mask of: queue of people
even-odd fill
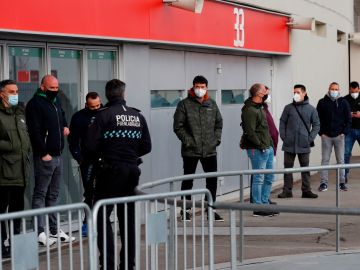
[[[105,89],[107,103],[104,107],[97,92],[89,92],[86,97],[85,108],[73,114],[69,128],[59,97],[59,83],[56,77],[47,75],[42,78],[40,86],[26,106],[18,102],[18,88],[15,81],[7,80],[0,82],[0,151],[2,158],[0,174],[0,213],[19,211],[24,210],[24,191],[30,175],[30,165],[31,153],[33,158],[35,183],[32,198],[32,209],[57,205],[63,172],[62,154],[64,146],[64,139],[68,137],[70,152],[79,165],[84,189],[84,202],[91,208],[95,202],[102,199],[134,195],[134,190],[139,182],[141,157],[151,152],[151,138],[145,118],[137,109],[127,106],[124,96],[126,86],[124,82],[114,79],[107,82]],[[317,134],[321,135],[322,165],[328,165],[333,147],[338,164],[349,163],[353,146],[356,140],[360,145],[360,107],[359,86],[357,82],[350,83],[349,95],[341,98],[339,83],[332,82],[324,98],[319,101],[316,108],[309,104],[308,91],[304,85],[298,84],[293,87],[293,101],[283,109],[278,130],[267,105],[270,101],[269,88],[260,83],[252,85],[241,112],[243,133],[239,146],[246,151],[253,169],[272,169],[277,147],[279,134],[283,142],[282,149],[284,153],[284,168],[293,168],[296,155],[302,167],[308,167],[311,150]],[[174,116],[173,130],[181,142],[184,174],[194,174],[199,160],[205,172],[217,172],[217,149],[222,139],[223,118],[215,101],[208,96],[208,80],[203,76],[199,75],[194,78],[192,87],[188,91],[188,96],[178,103]],[[124,207],[117,207],[121,240],[124,244],[128,236],[127,259],[123,248],[120,253],[120,269],[125,269],[124,261],[128,260],[128,269],[133,269],[135,262],[135,212],[133,204],[128,204],[126,225],[123,218]],[[101,267],[114,268],[113,239],[112,229],[109,217],[113,209],[108,206],[105,223],[107,232],[104,236],[102,214],[98,221],[98,243]],[[75,240],[58,227],[56,215],[49,215],[49,232],[45,231],[44,218],[40,216],[37,223],[38,241],[40,245],[51,246],[59,239],[63,242],[71,242]],[[270,195],[274,178],[273,173],[253,174],[251,185],[251,202],[255,204],[271,204]],[[309,172],[305,172],[301,174],[302,184],[302,198],[316,199],[318,195],[312,192]],[[293,174],[284,174],[284,187],[278,198],[293,198]],[[217,177],[206,178],[206,187],[216,201]],[[3,257],[10,256],[9,247],[4,245],[4,241],[7,237],[4,222],[1,226],[2,252]],[[348,170],[340,173],[340,190],[347,191]],[[318,190],[322,192],[327,190],[328,174],[323,170]],[[191,212],[189,207],[180,213],[183,221],[191,221]],[[278,212],[264,212],[254,211],[253,216],[277,216]],[[181,190],[187,190],[192,188],[194,181],[182,181]],[[20,233],[20,221],[14,221],[14,233]],[[214,221],[225,221],[220,215],[215,212]],[[83,237],[88,234],[85,220],[82,229]],[[107,254],[102,254],[105,236],[107,245]],[[190,200],[190,195],[183,199]],[[128,230],[126,237],[124,227]]]

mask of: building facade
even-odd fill
[[[285,0],[273,1],[265,0],[243,1],[205,0],[200,14],[170,6],[161,0],[146,0],[142,1],[126,0],[91,1],[81,0],[76,1],[64,0],[51,5],[46,0],[30,1],[1,1],[2,15],[0,19],[0,79],[12,78],[18,81],[20,90],[20,100],[26,102],[32,97],[43,75],[51,73],[59,79],[64,108],[69,122],[73,113],[84,106],[86,92],[99,91],[105,104],[104,87],[107,80],[117,77],[127,83],[126,99],[129,105],[140,108],[148,121],[153,141],[153,152],[145,157],[142,167],[141,183],[182,174],[182,160],[180,154],[180,143],[172,130],[173,115],[178,101],[185,97],[195,75],[201,74],[209,79],[210,96],[217,101],[224,119],[223,139],[218,152],[219,171],[249,169],[249,163],[245,152],[238,147],[241,134],[240,115],[244,100],[248,97],[248,89],[255,82],[264,83],[272,89],[271,110],[277,125],[284,106],[291,101],[293,84],[304,83],[309,91],[310,101],[314,106],[325,93],[330,82],[337,81],[346,94],[349,77],[349,58],[348,34],[354,32],[354,1],[298,0],[289,1]],[[62,203],[81,201],[81,185],[77,165],[65,147],[65,167]],[[296,30],[286,24],[295,16],[314,18],[314,30]],[[220,180],[219,193],[227,193],[239,188],[237,176]],[[315,165],[320,164],[320,146],[318,142],[310,161]],[[278,151],[277,166],[282,168],[282,152]],[[29,199],[32,188],[31,184],[27,190]]]

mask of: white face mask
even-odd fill
[[[269,94],[266,99],[263,101],[268,104],[271,103],[271,97]]]
[[[200,98],[201,98],[205,95],[207,90],[205,89],[200,88],[196,88],[194,89],[195,95]]]
[[[351,97],[354,99],[357,99],[359,95],[359,93],[351,93]]]
[[[301,101],[301,97],[300,94],[296,93],[295,93],[293,97],[293,100],[296,102],[300,102]]]

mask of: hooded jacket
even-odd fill
[[[188,90],[188,97],[178,103],[174,116],[173,130],[181,142],[182,143],[181,150],[182,157],[207,157],[216,155],[216,148],[221,142],[221,136],[223,124],[222,117],[215,101],[208,97],[208,92],[207,92],[202,103],[199,102],[196,97],[193,89]]]
[[[254,103],[251,98],[250,98],[245,101],[245,105],[242,109],[242,114],[241,114],[243,133],[243,139],[242,148],[247,149],[256,149],[263,150],[273,146],[272,138],[271,138],[264,108],[262,103]]]
[[[319,134],[320,136],[324,134],[329,137],[334,137],[338,136],[342,134],[346,135],[350,131],[352,123],[350,107],[347,101],[342,97],[340,97],[334,100],[330,98],[327,93],[324,98],[320,99],[317,105],[317,109],[320,120],[320,129]]]
[[[279,130],[280,128],[280,136],[283,142],[282,150],[289,153],[300,154],[310,153],[310,143],[315,140],[316,136],[320,129],[320,122],[317,111],[313,106],[309,104],[309,100],[307,95],[306,95],[303,102],[294,102],[286,105],[281,116]],[[303,122],[300,117],[296,109],[297,108],[302,117],[306,123],[307,127],[305,127]],[[307,128],[310,130],[310,134],[308,133]]]
[[[34,156],[42,157],[48,154],[52,156],[60,156],[64,146],[64,137],[63,133],[64,127],[67,127],[67,123],[65,118],[65,114],[60,103],[59,97],[56,97],[54,102],[49,100],[41,89],[38,89],[34,96],[28,103],[26,107],[26,119],[31,142],[33,149]]]
[[[30,176],[30,159],[31,145],[26,125],[23,105],[21,103],[17,106],[5,108],[0,98],[0,174],[0,186],[25,186]]]

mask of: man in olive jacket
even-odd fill
[[[0,96],[1,100],[0,105],[0,154],[1,158],[0,167],[0,214],[5,213],[8,207],[8,212],[16,212],[24,209],[24,191],[30,172],[30,157],[31,146],[29,136],[27,130],[24,113],[24,106],[18,103],[18,88],[15,81],[9,80],[0,81]],[[2,253],[2,257],[10,257],[10,251],[9,247],[5,247],[4,242],[7,237],[5,226],[5,222],[2,222],[1,227]],[[20,233],[20,220],[14,220],[14,234]]]
[[[253,169],[272,169],[274,156],[273,142],[269,132],[269,129],[263,105],[263,97],[266,95],[267,91],[263,84],[256,83],[249,89],[251,97],[245,101],[245,105],[242,109],[241,120],[242,118],[243,135],[241,144],[241,148],[246,149],[249,158]],[[251,193],[252,192],[253,203],[258,204],[268,204],[274,178],[274,174],[254,174],[253,177]],[[272,216],[278,214],[277,212],[272,212],[254,211],[254,216]]]
[[[181,150],[183,161],[184,174],[191,174],[195,173],[198,162],[200,159],[204,172],[211,172],[217,171],[217,156],[216,148],[221,142],[222,122],[222,118],[216,102],[209,97],[207,89],[208,83],[206,78],[199,75],[194,78],[193,82],[193,86],[188,92],[188,97],[178,103],[174,118],[173,130],[182,143]],[[217,181],[216,177],[206,178],[206,187],[211,193],[213,200],[216,201]],[[192,189],[193,185],[193,180],[182,181],[181,190],[185,190]],[[187,221],[191,220],[189,209],[185,214],[181,212],[183,219]],[[217,213],[213,213],[215,221],[224,221]],[[190,200],[192,196],[187,196],[186,199]]]
[[[310,147],[320,129],[320,122],[317,111],[313,106],[309,104],[309,99],[304,85],[298,84],[294,86],[293,93],[293,102],[285,106],[280,121],[280,136],[283,141],[282,149],[284,152],[284,168],[293,168],[296,155],[297,155],[301,167],[308,167],[309,165]],[[301,172],[302,184],[302,198],[316,198],[319,196],[311,191],[310,178],[310,172]],[[284,174],[284,185],[282,193],[278,194],[278,198],[288,198],[293,197],[292,189],[293,187],[293,174]]]

